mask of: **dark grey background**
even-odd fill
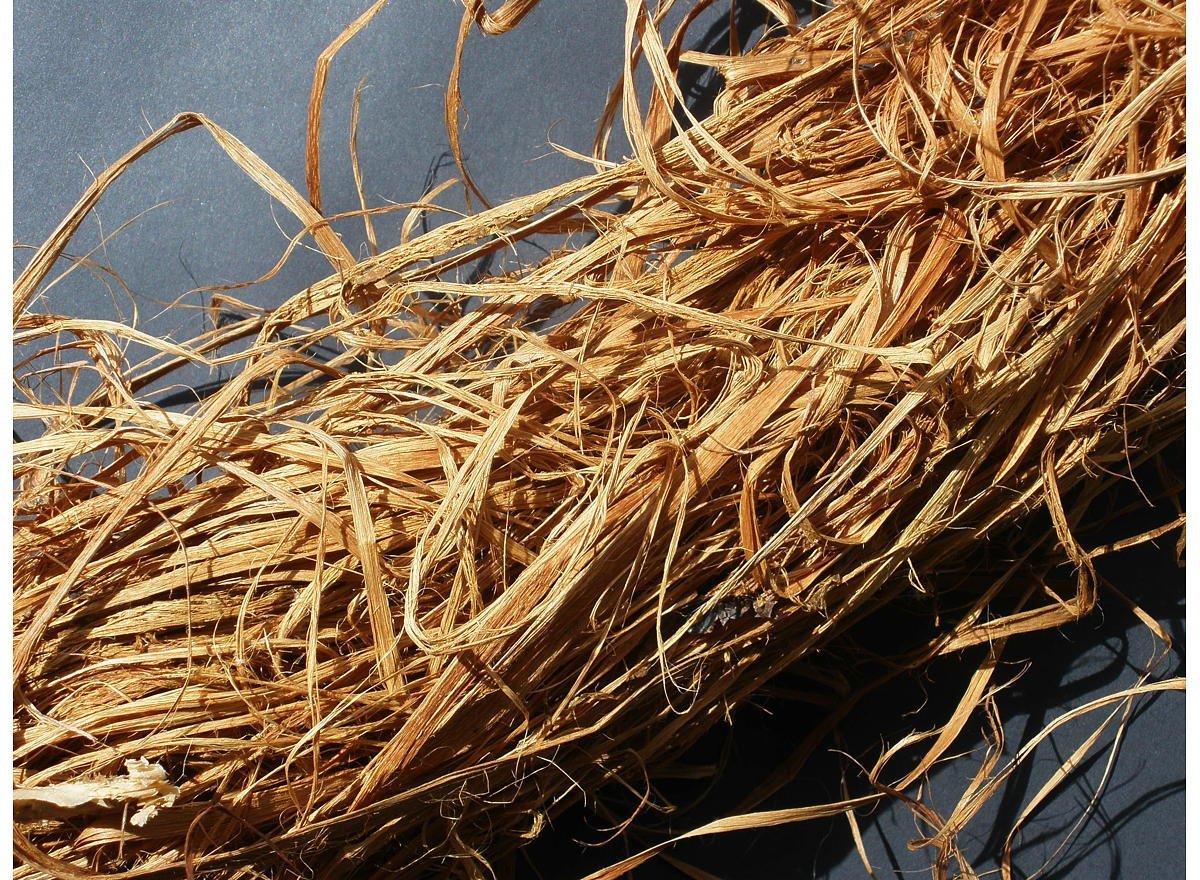
[[[14,231],[18,245],[37,245],[49,234],[97,172],[179,111],[196,110],[211,116],[303,191],[305,113],[316,55],[368,2],[59,2],[19,0],[14,12]],[[95,254],[133,289],[144,329],[185,340],[204,328],[202,285],[251,280],[272,266],[298,225],[240,172],[201,130],[175,138],[136,165],[108,195],[69,251],[85,254],[125,222],[135,220]],[[500,38],[471,37],[463,83],[469,115],[463,144],[474,176],[487,195],[499,199],[539,189],[585,172],[588,167],[553,153],[547,139],[590,153],[596,118],[620,68],[624,3],[546,0],[517,31]],[[454,176],[442,123],[442,103],[461,6],[447,0],[396,0],[335,59],[328,82],[322,168],[327,213],[358,207],[346,150],[351,95],[358,80],[367,75],[359,133],[360,158],[370,201],[376,205],[417,199],[432,181]],[[1121,751],[1100,809],[1047,876],[1062,878],[1183,876],[1183,698],[1171,694],[1143,703]],[[1010,659],[1036,657],[1038,665],[1003,696],[1011,751],[1060,711],[1132,683],[1152,648],[1144,631],[1112,602],[1104,613],[1066,630],[1013,643]],[[844,820],[734,835],[680,846],[674,854],[721,877],[863,877]],[[699,807],[669,823],[677,833],[719,813],[783,760],[817,716],[800,706],[765,699],[739,713],[736,728],[715,730],[694,753],[701,763],[725,753],[731,762],[724,781]],[[944,713],[970,667],[952,660],[859,708],[846,726],[844,745],[870,758],[882,742],[913,725],[903,714],[923,705],[931,720]],[[601,840],[600,822],[578,808],[565,816],[517,862],[517,876],[572,877],[659,838],[648,832],[625,844],[584,851],[573,840]],[[1172,538],[1104,562],[1101,571],[1170,625],[1182,642],[1183,578],[1171,552]],[[904,848],[918,832],[908,811],[894,806],[860,819],[875,877],[922,875],[931,856]],[[1096,761],[1027,828],[1016,863],[1022,877],[1040,866],[1090,795],[1103,767]],[[130,303],[81,271],[52,290],[40,308],[78,316],[129,316]],[[988,808],[998,826],[1008,822],[1051,770],[1093,729],[1086,720],[1068,728],[1041,752],[1031,774]],[[835,796],[842,771],[855,778],[830,744],[800,778],[766,807],[799,806]],[[242,296],[268,306],[329,273],[321,256],[300,251],[278,277]],[[947,807],[975,765],[970,759],[933,774],[934,801]],[[978,870],[988,870],[997,847],[986,817],[963,838]],[[361,224],[344,222],[339,230],[354,251],[365,247]],[[660,860],[637,872],[638,878],[683,876]],[[378,221],[381,247],[396,244],[398,219]],[[872,622],[883,645],[904,620]],[[1146,527],[1171,519],[1173,512],[1163,506],[1144,517]],[[669,791],[682,802],[698,791],[684,787]],[[210,378],[194,372],[179,378],[193,384]],[[16,250],[15,267],[25,264],[30,251]],[[702,35],[724,10],[694,32]],[[454,194],[439,201],[462,208]],[[618,136],[614,156],[626,149]]]

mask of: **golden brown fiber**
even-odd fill
[[[1078,570],[1075,595],[1059,595],[1019,577],[1000,578],[943,621],[926,657],[1073,620],[1095,602],[1094,554],[1073,537],[1079,517],[1109,474],[1154,453],[1182,431],[1184,307],[1184,20],[1182,3],[881,0],[844,3],[805,27],[784,27],[738,57],[682,53],[640,2],[629,0],[622,115],[637,155],[569,183],[456,220],[357,263],[321,210],[318,154],[310,148],[306,198],[206,117],[182,115],[104,173],[16,281],[15,337],[40,370],[83,371],[99,385],[85,400],[54,400],[46,376],[18,367],[17,420],[42,432],[15,447],[16,764],[24,789],[120,777],[128,760],[161,765],[179,795],[137,827],[120,804],[19,827],[20,876],[229,877],[479,875],[580,793],[670,759],[776,673],[834,640],[857,620],[955,565],[1000,527],[1047,509],[1055,530],[1044,540]],[[135,328],[39,314],[30,308],[77,226],[114,179],[164,139],[199,125],[307,227],[335,273],[274,310],[223,323],[183,348],[140,336]],[[148,387],[187,359],[234,369],[237,378],[181,415],[155,405]],[[565,245],[539,265],[466,284],[454,270],[539,232],[562,234]],[[698,123],[678,111],[677,65],[712,64],[726,80],[713,116]],[[928,834],[944,869],[971,803]],[[907,788],[954,742],[962,717],[931,741]],[[531,3],[488,17],[477,2],[467,15],[507,31]],[[638,95],[631,72],[641,58],[653,71],[654,95]],[[126,363],[122,347],[132,339],[160,350],[149,362]],[[984,665],[963,705],[987,691],[992,667]],[[839,804],[762,822],[845,812]]]

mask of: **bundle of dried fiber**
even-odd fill
[[[128,760],[171,791],[153,803],[108,795],[18,827],[19,876],[227,877],[481,875],[584,791],[618,778],[634,786],[778,672],[836,640],[851,624],[975,554],[996,530],[1047,509],[1055,530],[1041,541],[1077,568],[1075,596],[1032,589],[1017,565],[941,622],[930,656],[1073,620],[1095,601],[1091,554],[1073,537],[1077,518],[1110,474],[1153,454],[1183,430],[1184,32],[1182,3],[872,0],[842,4],[804,28],[782,29],[741,57],[683,55],[638,1],[629,3],[627,73],[644,57],[657,88],[644,113],[629,74],[620,97],[635,158],[541,193],[486,209],[357,263],[319,209],[319,173],[305,198],[226,132],[196,114],[178,117],[103,174],[16,281],[15,335],[38,369],[18,370],[17,419],[43,428],[15,449],[16,764],[25,791],[95,780],[120,790]],[[226,322],[186,346],[169,345],[128,327],[36,314],[30,307],[80,222],[114,179],[165,138],[199,125],[306,225],[335,273],[274,310]],[[184,361],[236,368],[236,378],[182,414],[155,405],[151,388]],[[565,247],[523,271],[460,284],[453,270],[525,237],[561,233]],[[674,73],[679,62],[716,65],[726,83],[711,119],[678,121]],[[55,400],[47,390],[52,372],[96,382],[85,400]],[[150,360],[126,362],[128,342],[158,347]],[[955,853],[951,821],[937,836],[944,860]],[[793,812],[791,820],[847,809],[837,805]]]

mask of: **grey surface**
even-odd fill
[[[19,244],[39,244],[82,192],[92,175],[182,109],[206,112],[302,190],[304,117],[317,53],[368,3],[57,2],[22,0],[15,7],[14,229]],[[203,313],[166,304],[202,305],[199,285],[251,280],[271,267],[297,225],[234,166],[203,132],[192,130],[140,161],[110,193],[70,251],[84,253],[124,222],[166,201],[114,237],[96,258],[115,269],[136,294],[142,325],[153,332],[187,339],[204,327]],[[463,85],[469,116],[464,146],[477,181],[496,199],[534,190],[584,172],[587,167],[551,153],[547,138],[588,153],[604,97],[619,69],[624,3],[548,0],[515,32],[497,39],[471,38]],[[366,188],[374,205],[416,199],[448,146],[440,115],[460,7],[446,0],[396,1],[335,60],[328,83],[323,168],[327,211],[354,210],[357,200],[345,150],[350,101],[356,82],[367,76],[359,141]],[[1100,812],[1049,876],[1058,878],[1173,877],[1183,873],[1183,699],[1172,694],[1151,702],[1129,731]],[[1038,657],[1040,665],[1008,693],[1010,747],[1058,713],[1132,681],[1150,649],[1143,632],[1117,610],[1067,631],[1017,643],[1010,657]],[[742,834],[679,848],[680,856],[723,877],[863,877],[844,822]],[[780,762],[813,719],[779,706],[772,717],[753,709],[743,712],[731,741],[715,732],[707,748],[729,744],[734,764],[717,798],[673,822],[679,832],[719,810]],[[1182,576],[1165,544],[1108,566],[1108,575],[1178,628],[1182,627]],[[620,848],[581,852],[573,837],[598,839],[583,811],[574,811],[532,849],[536,868],[521,860],[518,876],[571,877],[620,855]],[[877,876],[923,876],[929,852],[907,853],[905,843],[917,834],[908,811],[890,807],[861,820],[866,847]],[[1064,820],[1086,801],[1100,771],[1094,766],[1030,825],[1016,865],[1028,873],[1054,848]],[[852,729],[868,737],[904,728],[888,721],[922,701],[921,686],[944,702],[964,671],[948,666],[903,699],[870,704],[853,716]],[[82,272],[51,291],[48,308],[71,315],[105,317],[129,313],[129,304]],[[303,251],[276,277],[245,296],[268,306],[329,273],[323,258]],[[835,794],[841,764],[828,755],[768,806],[797,806]],[[1069,728],[1040,756],[1025,797],[1091,728],[1085,723]],[[974,764],[967,761],[935,773],[934,785],[943,805]],[[362,226],[349,222],[339,228],[353,250],[363,247]],[[995,851],[985,821],[973,855]],[[659,861],[637,876],[681,876]],[[382,245],[395,243],[396,223],[380,222]]]
[[[15,7],[14,116],[14,236],[20,245],[38,245],[51,232],[97,173],[180,111],[199,111],[211,117],[304,193],[304,141],[308,100],[316,56],[368,3],[264,2],[132,2],[70,3],[22,0]],[[272,266],[301,225],[243,174],[204,131],[192,130],[167,142],[142,159],[112,188],[68,251],[85,254],[120,226],[133,220],[96,255],[138,295],[141,327],[152,333],[187,340],[206,327],[197,286],[252,281]],[[596,119],[619,70],[623,20],[612,5],[549,3],[531,13],[521,37],[471,40],[462,84],[468,100],[463,147],[476,181],[488,197],[500,199],[559,183],[591,169],[548,148],[547,140],[590,153]],[[448,0],[403,0],[393,3],[335,59],[328,79],[322,143],[323,197],[327,214],[359,208],[347,150],[351,100],[356,84],[366,76],[360,116],[359,150],[366,191],[372,206],[417,200],[430,184],[456,175],[442,121],[443,99],[461,8]],[[48,294],[46,309],[85,318],[130,314],[130,304],[79,271]],[[278,276],[254,288],[251,300],[271,306],[331,272],[320,255],[299,249]],[[363,226],[348,220],[336,227],[354,253],[366,254]],[[397,244],[401,212],[377,220],[381,247]],[[460,188],[438,200],[439,204],[462,209]],[[176,378],[194,384],[208,378],[193,370]]]

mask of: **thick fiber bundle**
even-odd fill
[[[306,199],[207,118],[182,115],[105,172],[17,280],[14,324],[29,363],[15,417],[43,431],[15,448],[16,758],[25,810],[17,841],[22,876],[234,877],[480,875],[581,793],[618,778],[640,790],[646,769],[675,756],[764,682],[906,592],[933,589],[998,529],[1047,509],[1055,529],[1041,540],[1078,570],[1075,595],[1050,594],[1010,571],[943,616],[931,656],[1074,619],[1094,603],[1091,557],[1071,531],[1105,475],[1156,452],[1183,427],[1184,28],[1182,3],[877,0],[840,5],[808,26],[783,28],[741,57],[683,54],[637,1],[629,5],[623,115],[636,156],[568,184],[457,220],[358,263],[321,212],[315,149]],[[36,314],[28,308],[80,222],[114,178],[165,138],[200,125],[306,225],[336,271],[270,313],[242,312],[186,346],[169,345],[125,327]],[[153,385],[186,361],[236,368],[236,377],[181,414],[154,403]],[[565,244],[537,266],[461,284],[454,270],[525,237],[553,233]],[[714,65],[726,81],[713,116],[698,124],[677,106],[679,63]],[[85,400],[52,398],[47,373],[94,383]],[[488,17],[473,3],[467,19],[504,31],[531,3]],[[637,95],[632,74],[639,57],[654,71],[654,98]],[[929,836],[951,856],[956,815]],[[125,360],[130,342],[161,349],[141,364]]]

